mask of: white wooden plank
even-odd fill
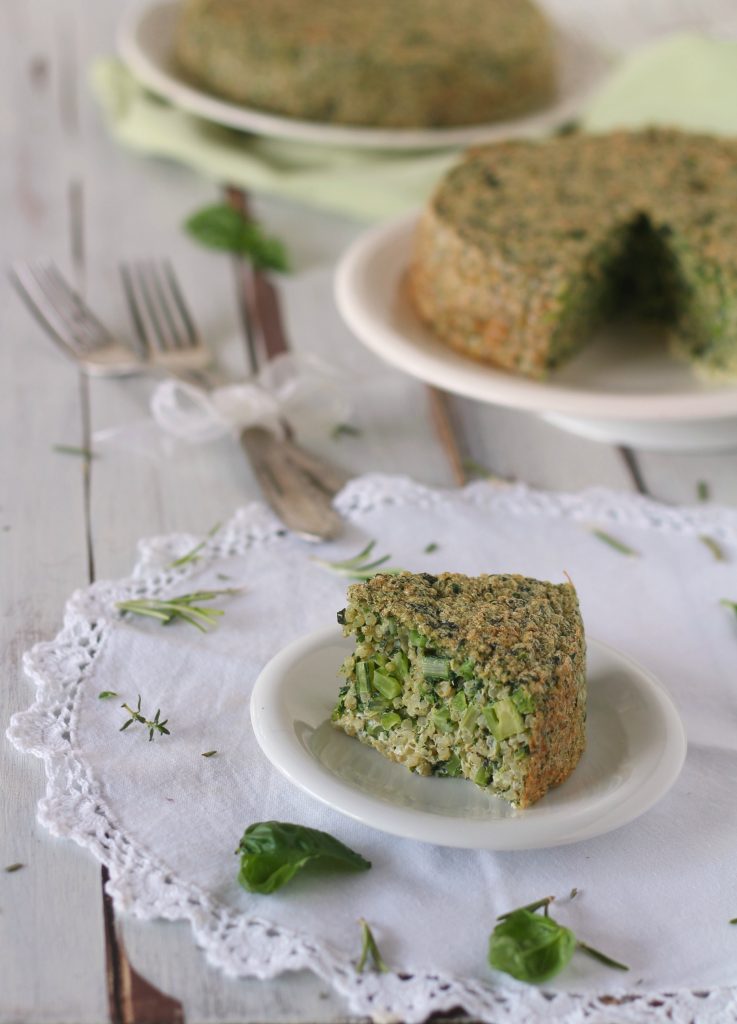
[[[37,641],[48,638],[59,628],[64,600],[72,589],[86,583],[85,530],[81,460],[52,452],[53,443],[81,443],[78,375],[50,346],[11,290],[4,273],[0,279],[0,307],[5,315],[0,360],[0,554],[3,584],[0,603],[0,722],[29,704],[33,691],[19,669],[22,651]],[[104,946],[99,894],[99,866],[72,843],[52,839],[35,821],[35,805],[45,790],[43,765],[0,742],[0,868],[16,861],[27,866],[11,875],[0,870],[0,1019],[22,1022],[97,1022],[107,1018],[104,978]],[[55,27],[45,3],[33,1],[2,5],[0,31],[0,126],[3,137],[3,159],[0,163],[0,201],[3,207],[2,264],[15,257],[50,255],[64,261],[68,255],[65,176],[53,173],[62,144],[59,111],[59,61]]]

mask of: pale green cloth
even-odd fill
[[[458,153],[449,150],[407,153],[328,147],[249,136],[213,125],[168,105],[147,93],[115,59],[100,59],[92,68],[92,85],[113,135],[123,144],[148,154],[174,159],[217,181],[292,198],[369,220],[391,216],[422,204],[443,172],[454,162]],[[581,127],[594,131],[659,124],[728,135],[737,134],[737,42],[682,33],[661,39],[623,58],[581,115]]]

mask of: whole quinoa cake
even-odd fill
[[[575,590],[571,584],[556,585],[517,575],[404,574],[381,574],[349,588],[347,607],[337,614],[345,635],[355,635],[357,645],[340,670],[346,678],[331,719],[339,728],[421,775],[462,776],[519,807],[527,807],[571,775],[585,747],[586,690],[584,633]]]
[[[416,237],[409,283],[415,308],[440,339],[471,356],[535,378],[562,364],[588,341],[596,325],[626,305],[670,324],[674,353],[687,359],[705,376],[737,377],[737,141],[670,130],[650,130],[599,135],[567,135],[540,142],[507,142],[475,149],[443,179],[422,218]]]
[[[346,0],[184,0],[176,32],[176,60],[192,81],[227,99],[288,117],[355,126],[418,127],[471,125],[515,116],[545,104],[554,93],[554,57],[550,29],[532,0],[372,0],[367,4]]]

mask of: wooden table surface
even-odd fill
[[[44,338],[2,276],[0,283],[3,334],[0,346],[0,610],[0,723],[29,703],[33,691],[19,668],[23,650],[56,632],[66,596],[92,579],[126,574],[140,536],[177,530],[202,532],[258,493],[237,445],[228,441],[194,448],[185,468],[122,453],[87,462],[52,451],[55,444],[89,445],[92,432],[145,416],[150,385],[142,380],[85,380]],[[123,257],[171,256],[206,336],[235,374],[245,369],[234,269],[230,259],[202,251],[185,238],[179,226],[187,213],[217,197],[217,189],[182,168],[121,151],[106,135],[85,82],[90,59],[111,50],[118,5],[77,0],[3,0],[0,10],[0,91],[2,242],[4,258],[50,256],[59,261],[111,326],[129,332],[116,266]],[[103,896],[100,864],[70,842],[51,838],[36,822],[36,805],[45,790],[43,765],[0,742],[0,867],[21,861],[24,870],[0,874],[0,1022],[204,1021],[334,1021],[346,1019],[345,1006],[310,974],[290,975],[268,983],[225,979],[206,965],[185,924],[143,923],[115,916]],[[370,470],[408,473],[429,484],[452,485],[456,478],[432,395],[422,385],[380,364],[352,339],[338,317],[331,296],[331,276],[337,257],[361,225],[290,203],[258,200],[256,210],[270,231],[286,239],[297,271],[280,283],[292,346],[333,358],[367,379],[361,438],[323,439],[322,452],[355,474]],[[737,504],[735,455],[639,454],[578,439],[529,416],[455,398],[447,402],[450,425],[460,452],[503,477],[521,479],[536,487],[571,490],[591,485],[642,491],[664,502],[694,503],[698,481],[708,481],[713,501]],[[609,45],[625,46],[674,26],[712,23],[725,3],[661,0],[621,37]]]

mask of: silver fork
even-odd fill
[[[135,350],[119,340],[108,330],[67,282],[53,262],[15,263],[9,277],[23,300],[59,347],[87,373],[99,376],[120,376],[141,373],[167,373],[208,387],[220,382],[211,368],[211,355],[196,328],[171,265],[146,261],[122,265],[120,269],[126,299],[135,329]],[[310,542],[331,539],[342,530],[342,521],[332,507],[331,500],[345,482],[345,476],[296,444],[291,438],[281,439],[262,427],[249,427],[241,432],[240,441],[268,502],[289,529]]]

